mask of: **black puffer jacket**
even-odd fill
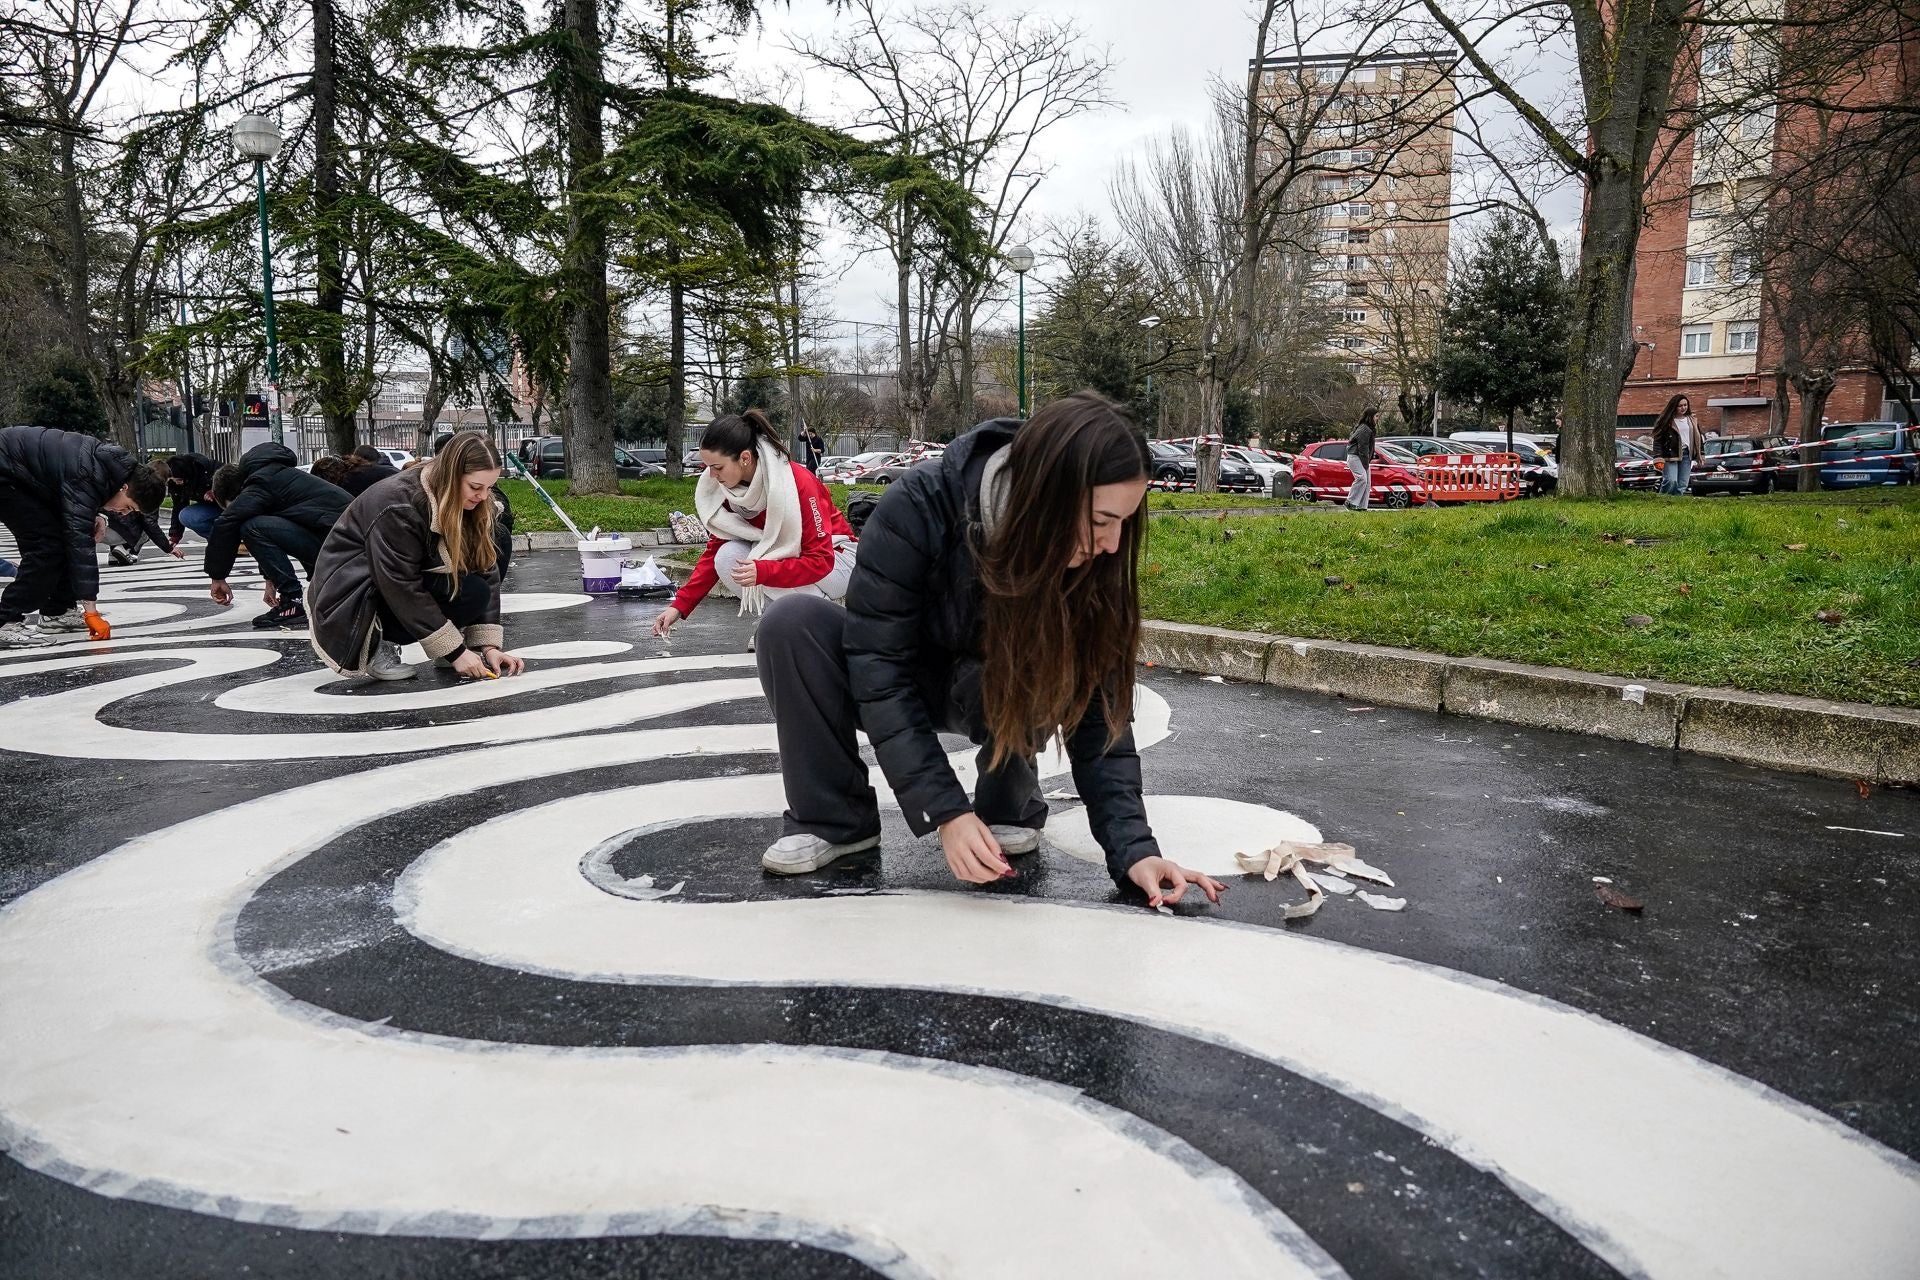
[[[348,470],[341,486],[352,496],[357,496],[381,481],[399,474],[398,469],[386,462],[356,464]]]
[[[1019,421],[1001,418],[981,425],[949,446],[940,461],[914,468],[891,486],[862,530],[859,559],[847,595],[846,653],[862,726],[915,834],[922,835],[973,807],[948,763],[938,731],[965,732],[976,745],[987,742],[981,693],[983,598],[973,546],[979,528],[981,478],[991,455],[1010,444]],[[1109,749],[1103,707],[1098,699],[1066,743],[1077,786],[1113,878],[1121,883],[1132,864],[1159,853],[1145,814],[1139,758],[1130,729]]]
[[[78,601],[95,601],[98,595],[99,571],[94,540],[95,517],[110,498],[125,485],[136,464],[134,458],[121,447],[84,434],[32,426],[0,428],[0,484],[11,485],[40,498],[58,511],[66,536],[72,592]]]
[[[352,499],[344,490],[297,468],[297,457],[284,445],[267,442],[250,449],[239,462],[242,490],[223,510],[210,531],[204,565],[208,577],[222,581],[231,572],[246,523],[259,516],[279,516],[325,536]]]

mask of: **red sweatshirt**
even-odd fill
[[[790,463],[797,487],[802,521],[801,546],[797,556],[785,560],[756,560],[760,586],[788,588],[811,585],[825,578],[834,568],[834,537],[853,538],[853,532],[822,482],[813,473],[797,463]],[[727,539],[711,537],[687,584],[676,594],[671,606],[684,618],[703,600],[718,580],[714,557]],[[764,528],[765,512],[745,518],[756,528]]]

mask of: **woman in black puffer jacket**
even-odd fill
[[[1143,543],[1149,458],[1143,435],[1118,407],[1089,391],[1049,405],[1026,424],[1009,418],[985,423],[892,485],[862,532],[862,554],[843,609],[825,600],[791,596],[771,604],[757,634],[760,678],[774,711],[787,799],[785,836],[766,851],[762,866],[779,874],[801,874],[878,843],[879,812],[854,733],[863,728],[916,836],[938,829],[948,866],[960,880],[982,884],[1014,873],[1006,857],[1035,851],[1049,809],[1039,793],[1034,757],[1052,733],[1063,738],[1092,827],[1116,883],[1137,886],[1153,905],[1180,899],[1192,884],[1216,902],[1221,884],[1162,858],[1147,821],[1130,721],[1139,632],[1137,565]],[[963,734],[981,748],[979,783],[971,800],[948,762],[940,732]]]

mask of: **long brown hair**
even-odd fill
[[[1150,455],[1142,431],[1119,406],[1089,390],[1050,403],[1019,428],[1008,448],[1009,491],[1005,510],[976,556],[984,594],[984,717],[992,744],[988,767],[1037,751],[1051,731],[1072,734],[1097,696],[1103,700],[1109,747],[1118,740],[1132,719],[1132,693],[1139,641],[1138,563],[1146,538],[1145,501],[1125,521],[1117,554],[1092,556],[1077,568],[1069,563],[1091,531],[1093,489],[1101,485],[1144,479],[1150,472]]]
[[[1690,417],[1692,412],[1690,398],[1684,393],[1677,393],[1670,398],[1655,424],[1654,431],[1656,437],[1671,425],[1677,416],[1678,407],[1684,399],[1688,402]]]
[[[749,408],[739,415],[729,414],[716,418],[705,428],[699,447],[732,458],[748,453],[757,455],[759,443],[763,440],[771,444],[778,454],[786,455],[787,450],[765,413],[757,408]]]
[[[437,453],[421,479],[451,573],[451,589],[457,594],[461,574],[483,572],[495,566],[497,554],[491,530],[497,514],[491,499],[470,510],[464,509],[461,478],[476,471],[501,468],[501,458],[488,437],[478,430],[457,432]]]

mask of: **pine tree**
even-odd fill
[[[1435,363],[1439,390],[1446,399],[1471,403],[1490,413],[1505,415],[1509,448],[1517,412],[1546,413],[1566,384],[1568,301],[1565,281],[1531,225],[1512,213],[1502,213],[1493,217],[1457,271],[1447,297]]]

